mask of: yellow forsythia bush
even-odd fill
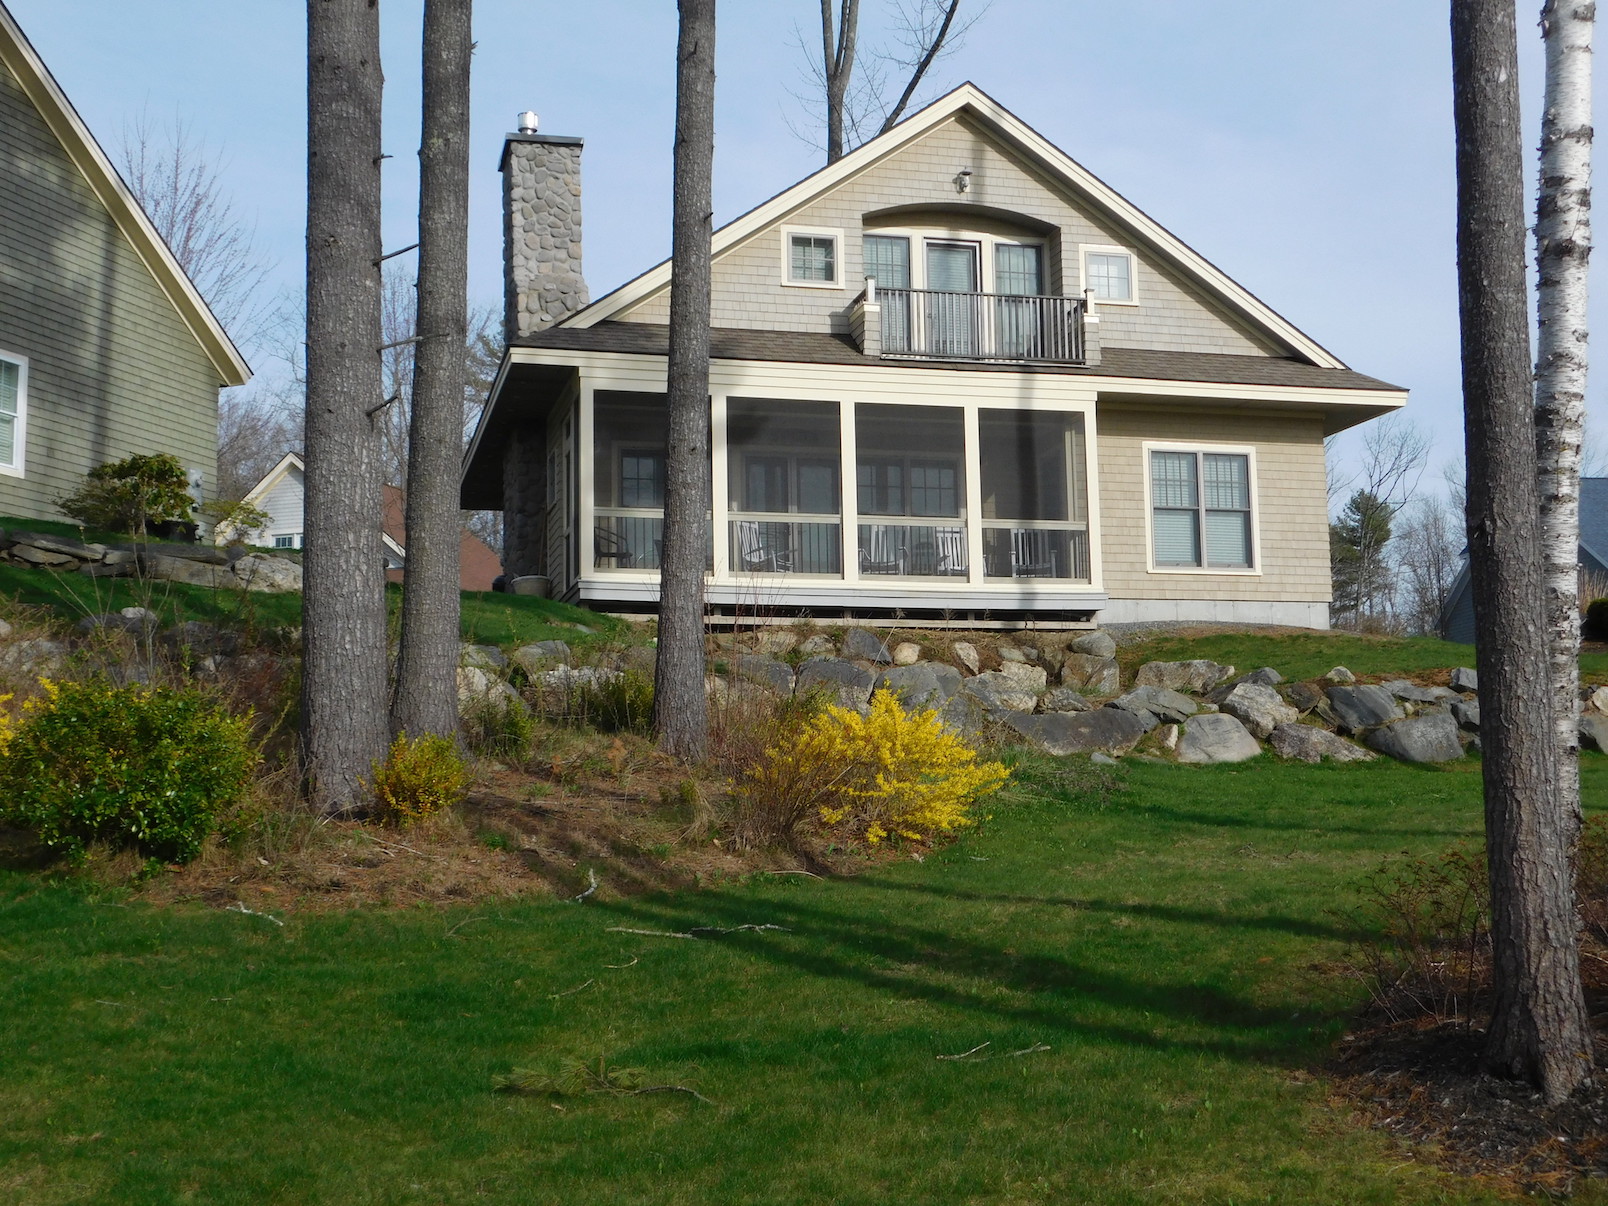
[[[748,795],[780,803],[791,800],[796,819],[806,806],[813,806],[824,823],[874,844],[892,835],[920,841],[973,823],[967,808],[977,799],[1000,789],[1010,772],[1000,763],[979,761],[977,753],[942,723],[934,710],[906,711],[893,694],[880,690],[873,698],[868,716],[841,707],[827,707],[766,752],[765,760],[749,775]]]
[[[422,821],[458,803],[466,794],[471,779],[468,766],[453,740],[437,735],[425,735],[412,740],[404,733],[398,735],[390,747],[386,761],[374,765],[373,789],[376,811],[382,819],[405,825]]]

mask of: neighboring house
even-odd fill
[[[1582,574],[1597,577],[1599,589],[1608,577],[1608,477],[1582,477],[1580,481],[1578,561]],[[1462,565],[1452,584],[1438,622],[1443,639],[1468,644],[1475,642],[1475,623],[1470,568],[1465,547]]]
[[[88,469],[135,454],[173,453],[188,469],[202,498],[215,477],[219,388],[244,384],[251,371],[12,17],[0,2],[0,515],[60,519],[54,501],[77,488]]]
[[[1323,437],[1403,406],[1406,391],[1353,371],[969,83],[714,233],[712,277],[710,606],[728,612],[764,607],[910,619],[1229,620],[1327,627],[1330,586]],[[657,599],[665,472],[669,265],[661,264],[589,306],[580,261],[580,140],[523,129],[503,148],[507,352],[464,465],[461,505],[504,510],[506,572],[547,576],[560,597],[615,608],[651,609]]]
[[[304,463],[299,455],[289,451],[246,495],[244,501],[264,511],[270,518],[268,526],[253,539],[260,544],[287,550],[301,550],[304,539]],[[388,581],[400,582],[406,563],[406,542],[403,493],[395,486],[384,486],[381,539]],[[489,546],[465,529],[460,538],[460,589],[468,591],[489,591],[502,571],[497,556]],[[218,534],[225,539],[231,534],[225,529]]]

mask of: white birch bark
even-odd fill
[[[1587,280],[1591,244],[1590,193],[1594,4],[1587,0],[1544,0],[1541,17],[1546,62],[1536,231],[1538,341],[1535,383],[1537,450],[1550,663],[1561,768],[1559,804],[1567,811],[1572,833],[1580,824],[1578,748],[1580,622],[1578,592],[1579,486],[1588,355]]]

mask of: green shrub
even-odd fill
[[[235,717],[197,691],[90,682],[45,682],[43,695],[23,706],[21,722],[0,749],[0,782],[7,786],[0,808],[7,821],[35,832],[47,848],[81,860],[88,842],[103,841],[171,862],[186,862],[197,854],[217,815],[240,799],[258,759],[249,737],[250,717]]]
[[[442,736],[428,734],[412,740],[404,733],[396,737],[383,764],[375,763],[373,789],[376,811],[381,818],[402,825],[423,821],[458,803],[466,794],[470,780],[469,768],[454,742]]]
[[[1584,617],[1583,634],[1594,639],[1608,639],[1608,598],[1596,598],[1588,604]]]
[[[492,697],[481,699],[464,707],[461,716],[461,727],[467,746],[476,753],[518,764],[524,762],[529,756],[535,739],[536,725],[533,716],[519,699]]]
[[[617,678],[587,682],[580,690],[579,707],[581,718],[601,731],[610,732],[633,732],[645,735],[651,733],[654,701],[653,681],[650,676],[635,670],[625,670]]]
[[[187,475],[182,463],[172,454],[133,455],[125,460],[104,464],[90,470],[78,491],[57,501],[59,510],[89,526],[140,534],[160,524],[188,523],[191,519],[195,501],[190,496]]]

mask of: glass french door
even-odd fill
[[[978,247],[974,244],[930,241],[926,245],[926,270],[928,346],[932,355],[966,357],[976,355],[979,347],[978,313],[979,285]]]

